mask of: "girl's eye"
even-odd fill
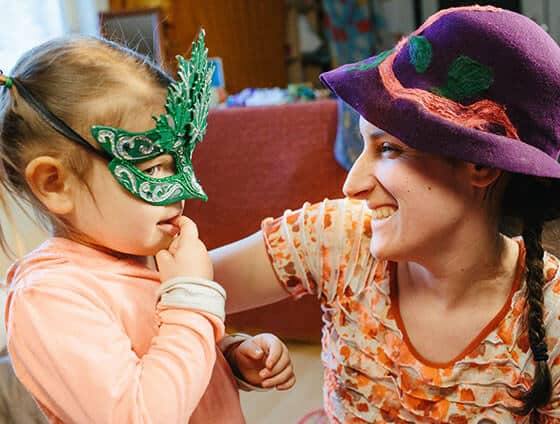
[[[176,174],[175,162],[172,156],[168,155],[162,155],[149,161],[143,162],[145,163],[138,164],[138,169],[144,174],[151,177],[156,178],[162,178]]]
[[[157,174],[160,170],[161,172],[161,165],[157,165],[150,167],[142,171],[145,174],[149,176],[153,176]]]

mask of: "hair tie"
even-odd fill
[[[2,73],[1,69],[0,72],[0,85],[4,85],[6,88],[10,89],[14,84],[13,78],[7,76],[3,76]]]
[[[532,350],[535,361],[539,362],[540,361],[546,361],[549,359],[548,350],[547,344],[544,342],[542,342],[537,345],[533,347],[532,346]]]

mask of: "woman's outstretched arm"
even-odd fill
[[[214,277],[227,291],[226,312],[233,313],[277,302],[288,297],[289,294],[278,281],[268,257],[263,239],[263,235],[261,231],[236,242],[212,250],[210,254],[214,267]]]

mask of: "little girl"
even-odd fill
[[[194,223],[182,215],[185,199],[206,197],[193,172],[191,158],[194,146],[205,135],[210,77],[202,31],[188,62],[179,56],[179,78],[176,83],[146,60],[121,47],[101,39],[75,37],[51,41],[32,50],[21,58],[10,77],[2,77],[0,142],[3,186],[13,195],[31,205],[41,221],[46,224],[54,236],[12,266],[6,279],[9,287],[6,316],[8,348],[17,375],[52,423],[244,423],[236,386],[287,389],[295,383],[287,348],[273,335],[223,337],[225,292],[213,279],[212,265]],[[157,272],[150,259],[156,254]],[[234,370],[235,379],[224,357]],[[223,354],[215,346],[219,341]]]
[[[233,293],[227,304],[238,311],[291,296],[315,295],[320,299],[323,313],[324,410],[332,423],[529,423],[532,417],[540,423],[560,422],[560,260],[543,250],[541,238],[544,223],[560,216],[560,47],[536,23],[521,15],[496,8],[476,6],[439,11],[394,48],[377,56],[324,73],[321,81],[360,114],[360,127],[365,146],[350,172],[343,189],[346,200],[326,200],[263,222],[262,233],[212,252],[217,277]],[[513,221],[510,236],[503,233],[499,222],[506,218]]]

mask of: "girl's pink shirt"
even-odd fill
[[[179,308],[156,309],[156,290],[160,282],[158,273],[130,260],[122,260],[63,238],[52,238],[10,268],[6,281],[10,289],[6,309],[6,321],[9,353],[17,376],[34,397],[52,423],[102,422],[107,423],[244,423],[237,386],[227,363],[215,345],[224,333],[223,323],[212,315]]]

